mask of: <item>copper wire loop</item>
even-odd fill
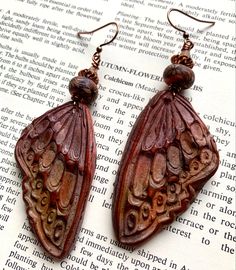
[[[102,50],[102,48],[100,47],[98,47],[96,52],[94,54],[92,58],[92,67],[96,68],[94,69],[99,69],[99,65],[101,61],[101,57],[100,54]]]
[[[181,50],[191,50],[194,46],[194,45],[191,40],[187,39],[186,41],[185,39],[183,46]]]

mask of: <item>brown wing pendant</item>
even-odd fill
[[[38,238],[45,249],[53,256],[59,258],[65,257],[70,250],[75,239],[76,233],[82,219],[84,210],[95,168],[96,149],[91,116],[88,108],[86,104],[71,101],[48,112],[33,121],[23,132],[16,146],[15,155],[24,176],[23,183],[23,197],[27,207],[27,214],[31,224]]]
[[[113,223],[118,238],[122,243],[134,245],[140,243],[155,233],[174,220],[176,216],[184,212],[195,198],[201,188],[216,171],[219,164],[219,157],[215,143],[207,128],[198,116],[187,99],[178,94],[168,90],[160,92],[154,96],[139,117],[133,129],[126,146],[118,173],[116,183],[115,193],[113,203]]]

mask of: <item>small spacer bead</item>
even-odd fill
[[[189,38],[189,34],[185,32],[184,31],[183,37],[184,39],[188,39]]]
[[[102,52],[102,47],[97,47],[96,50],[99,54],[100,53]]]

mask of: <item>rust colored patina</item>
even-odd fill
[[[91,31],[79,32],[78,36],[85,34],[91,34],[110,25],[116,25],[116,30],[114,36],[109,40],[97,47],[92,59],[92,64],[90,68],[81,70],[69,83],[69,91],[71,94],[72,101],[53,109],[36,119],[27,127],[23,131],[16,145],[15,152],[15,156],[23,175],[23,197],[26,205],[27,213],[31,226],[42,245],[48,253],[56,258],[61,259],[67,256],[73,245],[76,240],[76,234],[79,230],[90,189],[95,169],[96,161],[96,149],[92,118],[87,106],[97,98],[98,92],[97,85],[99,81],[97,74],[101,60],[102,47],[111,43],[116,37],[118,33],[118,26],[116,22],[111,22]]]
[[[215,173],[219,165],[219,156],[214,139],[207,128],[186,98],[180,95],[180,91],[191,86],[194,80],[194,75],[191,69],[192,65],[192,60],[188,58],[188,52],[193,46],[188,39],[179,56],[172,57],[172,63],[164,72],[164,80],[170,88],[156,94],[141,113],[133,128],[126,145],[116,179],[115,191],[113,201],[113,223],[116,235],[120,242],[129,245],[137,245],[153,235],[175,220],[176,216],[184,212],[194,200],[202,187]]]
[[[90,112],[87,105],[93,101],[97,95],[97,89],[96,84],[98,81],[94,68],[81,71],[78,76],[71,80],[69,88],[73,101],[64,104],[47,112],[43,115],[36,119],[27,127],[23,131],[16,145],[15,154],[16,159],[23,174],[23,196],[27,209],[27,213],[30,223],[40,242],[47,252],[56,258],[60,259],[67,256],[72,247],[81,223],[95,169],[96,157],[96,147],[93,128],[93,124]],[[94,73],[91,80],[91,73]]]

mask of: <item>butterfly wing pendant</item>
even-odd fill
[[[15,149],[15,156],[23,174],[23,197],[26,204],[28,217],[33,229],[42,245],[50,254],[57,258],[62,258],[66,256],[70,250],[75,240],[76,234],[81,222],[95,168],[96,149],[92,121],[88,107],[84,104],[71,101],[47,112],[43,115],[35,120],[27,127],[23,131]]]
[[[184,212],[195,198],[202,187],[207,181],[216,171],[219,165],[219,157],[214,140],[206,126],[201,120],[188,101],[181,95],[168,90],[157,93],[142,112],[136,122],[130,135],[125,148],[117,176],[116,183],[115,192],[113,200],[113,223],[116,234],[120,242],[130,245],[135,245],[142,242],[167,225],[174,221],[176,216]]]

